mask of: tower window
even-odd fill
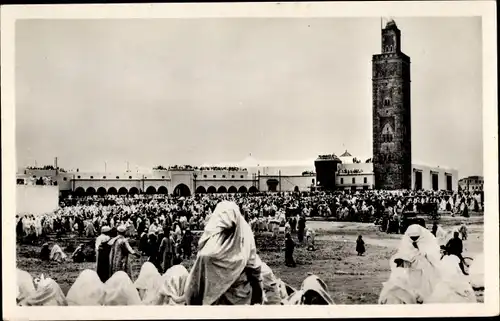
[[[207,178],[207,175],[203,175],[204,178]]]
[[[342,177],[340,180],[341,185],[342,184],[344,184],[344,181]]]
[[[62,179],[65,181],[67,181],[67,178],[65,177]]]
[[[106,179],[106,176],[103,176],[103,179]]]
[[[367,177],[364,177],[364,184],[367,184]]]
[[[227,176],[223,175],[222,174],[222,178],[225,178]]]
[[[352,180],[352,184],[355,184],[355,177],[353,177]]]
[[[129,176],[129,179],[132,179],[132,176]]]
[[[232,178],[235,178],[235,175],[232,175]]]
[[[90,176],[90,179],[93,179],[93,176]]]
[[[82,177],[80,176],[76,177],[79,179]]]
[[[244,176],[242,175],[240,175],[240,178],[244,178]]]
[[[116,179],[119,179],[119,176],[116,176]]]
[[[213,178],[216,178],[216,175],[213,175]]]
[[[386,106],[390,106],[390,101],[387,97],[386,99],[384,99],[383,105]]]

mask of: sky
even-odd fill
[[[346,150],[364,161],[372,155],[372,55],[381,51],[381,18],[217,18],[213,19],[30,20],[17,21],[16,26],[16,148],[18,167],[51,164],[56,156],[62,168],[103,171],[105,161],[108,171],[125,171],[127,160],[131,168],[150,168],[156,165],[237,163],[248,157],[276,162],[313,159],[320,154],[341,154]],[[483,174],[482,116],[482,65],[481,18],[394,18],[402,33],[402,51],[411,57],[412,153],[414,162],[458,169],[459,177]]]

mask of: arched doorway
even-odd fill
[[[237,191],[236,187],[232,186],[228,189],[228,193],[237,193]]]
[[[279,182],[277,179],[270,179],[268,180],[267,181],[268,191],[271,192],[276,192]]]
[[[203,194],[207,192],[205,188],[203,186],[199,186],[196,190],[196,193]]]
[[[216,193],[217,191],[215,187],[214,186],[210,186],[207,191],[207,193]]]
[[[160,186],[158,189],[158,194],[164,194],[164,195],[168,194],[168,189],[164,186]]]
[[[246,187],[245,186],[241,186],[238,191],[240,193],[247,193],[248,191]]]
[[[220,186],[217,191],[217,193],[227,193],[227,191],[226,187],[222,186]]]
[[[129,193],[130,195],[134,195],[139,194],[139,190],[135,187],[131,187],[133,188],[130,188]]]
[[[75,192],[74,190],[75,195],[79,196],[83,196],[85,193],[85,189],[83,187],[79,187],[75,189]]]
[[[96,190],[92,187],[88,187],[90,188],[87,188],[86,193],[88,195],[94,195],[96,194]]]
[[[152,186],[149,186],[146,190],[146,194],[156,194],[156,188]]]
[[[299,192],[299,187],[297,186],[294,187],[294,192]]]
[[[128,190],[124,187],[123,187],[119,189],[118,192],[119,195],[124,195],[128,194]]]
[[[248,191],[250,193],[256,193],[258,191],[256,187],[255,186],[251,186]]]
[[[116,195],[117,193],[117,191],[115,187],[110,187],[108,190],[108,194],[112,195]]]
[[[99,187],[97,190],[97,194],[102,196],[106,194],[106,189],[103,187]]]
[[[182,197],[190,196],[191,194],[190,190],[188,186],[184,184],[180,184],[176,186],[173,193],[175,197],[176,196],[184,196]]]

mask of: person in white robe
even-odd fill
[[[103,300],[103,306],[120,306],[137,305],[141,305],[141,300],[138,292],[134,285],[127,274],[123,271],[118,271],[112,275],[110,279],[108,279],[104,285],[105,287],[105,294]]]
[[[422,303],[422,300],[419,296],[413,289],[412,285],[410,284],[409,271],[408,267],[411,263],[406,259],[398,258],[395,266],[391,264],[391,272],[389,280],[383,283],[383,287],[379,297],[378,304],[388,305],[401,304],[413,304]]]
[[[189,274],[189,273],[185,267],[181,265],[175,265],[167,270],[165,274],[161,278],[159,282],[159,286],[153,298],[151,299],[147,299],[147,304],[160,305],[186,305],[186,301],[185,294],[186,284]]]
[[[68,306],[67,301],[60,287],[53,279],[49,278],[44,278],[43,273],[41,277],[37,282],[36,290],[30,294],[27,298],[22,301],[19,305],[26,306]]]
[[[265,263],[261,261],[261,276],[263,284],[264,296],[264,305],[280,305],[282,300],[278,283],[278,280],[269,266]]]
[[[425,303],[426,298],[432,293],[440,275],[439,264],[441,256],[439,244],[437,240],[430,231],[417,224],[410,225],[402,238],[396,254],[392,257],[391,262],[393,266],[398,259],[400,259],[410,263],[407,266],[409,279],[411,287],[417,294],[420,299]]]
[[[333,305],[335,304],[333,300],[330,296],[328,292],[328,287],[318,276],[314,275],[309,275],[303,282],[301,286],[300,290],[296,291],[290,295],[287,299],[283,300],[283,305]]]
[[[54,244],[54,245],[51,250],[50,255],[50,257],[49,257],[51,261],[54,261],[59,263],[64,261],[65,259],[66,261],[67,256],[62,250],[60,246],[58,244]]]
[[[104,297],[105,290],[104,286],[96,272],[92,270],[87,269],[82,271],[74,283],[69,290],[66,297],[69,306],[97,306],[102,305]]]
[[[426,299],[425,303],[476,303],[477,301],[473,288],[469,282],[469,278],[465,276],[459,266],[460,260],[456,255],[446,255],[440,262],[440,266],[441,276],[429,298]]]
[[[209,218],[205,227],[204,232],[199,241],[199,249],[196,260],[191,270],[186,287],[186,305],[235,305],[262,304],[262,294],[261,267],[257,259],[257,251],[253,234],[250,227],[241,214],[237,204],[233,202],[223,201],[217,205],[214,212]]]
[[[17,288],[18,290],[16,299],[17,303],[18,304],[22,303],[29,296],[36,291],[33,280],[32,276],[27,272],[23,270],[19,269],[15,269],[17,270]]]
[[[474,257],[472,264],[470,266],[469,271],[469,275],[471,286],[475,289],[484,289],[485,286],[484,273],[485,272],[484,265],[485,262],[484,253],[480,253]]]
[[[150,262],[145,262],[142,266],[138,277],[134,284],[139,293],[141,300],[143,300],[147,296],[147,292],[154,290],[155,284],[160,282],[161,276],[156,267]]]

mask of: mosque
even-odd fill
[[[301,192],[319,190],[359,190],[382,189],[390,190],[403,189],[456,191],[458,187],[458,171],[454,169],[413,164],[411,152],[410,58],[401,51],[401,33],[392,19],[382,31],[382,53],[373,56],[373,126],[373,158],[365,161],[356,160],[347,150],[338,157],[334,154],[324,155],[302,162],[265,162],[249,157],[238,164],[213,166],[156,168],[146,172],[136,172],[126,171],[118,173],[96,172],[62,171],[56,166],[52,169],[25,169],[17,175],[18,185],[34,185],[28,183],[42,177],[50,177],[57,185],[60,194],[94,195],[119,194],[171,194],[181,196],[206,193]]]

